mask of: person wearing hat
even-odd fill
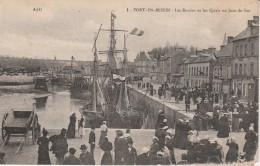
[[[151,165],[152,164],[150,159],[149,155],[148,151],[149,153],[149,148],[145,147],[142,149],[142,150],[141,154],[137,156],[136,163],[136,165]]]
[[[176,127],[176,133],[173,140],[174,144],[175,149],[176,148],[179,148],[185,150],[187,149],[188,143],[188,133],[191,129],[189,125],[182,119],[179,119],[179,123],[177,123],[175,129]]]
[[[65,154],[68,152],[68,145],[66,135],[66,129],[63,128],[61,131],[60,135],[50,137],[50,139],[52,143],[52,145],[51,149],[55,155],[55,156],[57,159],[56,164],[60,164],[62,165],[63,163]],[[53,139],[53,140],[51,139],[52,137]]]
[[[80,165],[81,163],[80,164],[80,159],[74,156],[74,155],[76,151],[74,148],[70,148],[69,151],[69,156],[65,158],[64,163],[63,161],[63,165]]]
[[[76,126],[75,128],[76,122],[76,115],[74,112],[70,117],[70,121],[67,132],[67,138],[75,138],[75,132]]]
[[[164,126],[163,128],[159,128],[156,130],[155,135],[159,140],[158,145],[159,143],[159,150],[165,146],[165,141],[166,131],[168,128],[168,126]]]
[[[229,146],[229,149],[226,155],[226,163],[230,163],[232,164],[233,162],[237,162],[238,157],[238,153],[239,147],[237,143],[236,144],[236,140],[233,136],[230,141],[230,139],[228,139],[226,145]]]
[[[159,150],[159,143],[158,145],[159,140],[155,135],[152,139],[152,144],[149,151],[149,156],[151,160],[152,164],[154,164],[156,157],[157,153]]]
[[[176,164],[175,156],[174,152],[173,139],[172,140],[171,136],[167,135],[165,138],[165,145],[169,151],[169,155],[171,156],[169,156],[171,161],[171,164]]]
[[[111,150],[113,149],[113,146],[111,142],[109,142],[107,135],[106,137],[105,135],[104,140],[100,146],[100,147],[104,152],[104,153],[101,160],[101,165],[113,165],[112,160]]]
[[[117,132],[117,137],[115,141],[115,146],[114,144],[115,148],[115,163],[113,164],[118,165],[124,165],[125,156],[127,152],[128,142],[127,144],[127,139],[123,136],[123,132],[120,130],[115,131]]]
[[[133,141],[133,140],[130,133],[131,130],[130,129],[126,129],[126,132],[125,137],[127,140],[127,142],[132,141]]]
[[[136,160],[137,156],[137,152],[135,148],[133,146],[133,142],[134,141],[130,140],[128,142],[128,150],[125,156],[125,159],[124,164],[127,165],[135,165]]]
[[[81,156],[79,157],[81,165],[95,165],[95,161],[93,155],[92,155],[87,151],[87,147],[84,143],[84,145],[81,145],[80,150],[83,152],[79,155]]]
[[[170,165],[170,163],[169,159],[166,158],[166,157],[162,151],[158,151],[157,154],[154,164],[155,165]]]
[[[223,115],[220,119],[219,126],[219,128],[217,136],[219,138],[225,138],[229,137],[230,128],[227,116],[227,113],[224,113],[224,117]]]
[[[95,128],[93,127],[91,127],[91,131],[89,135],[89,139],[90,149],[90,153],[94,156],[95,142],[96,139],[95,134]]]
[[[107,136],[108,130],[108,128],[106,124],[106,121],[103,121],[103,123],[100,128],[101,133],[98,145],[100,146],[101,145],[103,141],[105,136]]]
[[[247,132],[245,136],[245,140],[246,140],[243,150],[246,154],[245,155],[246,161],[253,161],[254,159],[255,153],[256,155],[257,145],[258,139],[256,133],[254,132],[254,128],[251,126]]]
[[[165,115],[163,110],[159,110],[158,118],[157,119],[157,123],[156,121],[157,125],[156,123],[157,128],[162,127],[160,125],[162,124],[164,119],[166,119]]]
[[[36,164],[41,164],[50,165],[51,163],[49,156],[49,139],[47,137],[48,133],[49,134],[47,130],[46,131],[44,127],[42,133],[44,135],[37,140],[37,144],[39,145],[38,152],[38,163]]]

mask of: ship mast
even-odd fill
[[[100,30],[102,26],[102,24],[101,24],[98,32],[94,40],[94,45],[92,51],[94,50],[94,60],[93,67],[94,71],[93,76],[93,86],[92,91],[93,89],[92,95],[93,93],[92,100],[92,111],[95,112],[97,111],[97,96],[96,91],[97,93],[96,88],[97,79],[98,69],[98,59],[97,52],[96,43]]]

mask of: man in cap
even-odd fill
[[[125,137],[129,143],[130,140],[133,141],[131,137],[130,130],[131,129],[126,129],[126,132]]]
[[[145,146],[142,150],[141,154],[137,156],[136,163],[136,165],[151,165],[152,164],[150,159],[149,155],[148,151],[149,153],[149,149],[146,147]]]
[[[76,157],[74,155],[76,151],[74,148],[70,148],[69,151],[69,156],[65,158],[64,162],[62,163],[65,165],[80,165],[80,160]]]
[[[66,135],[66,129],[63,128],[61,131],[60,136],[59,134],[53,142],[52,148],[53,152],[54,153],[56,158],[57,158],[57,162],[55,163],[59,164],[63,164],[64,159],[64,155],[68,152],[68,145]]]
[[[95,165],[95,161],[93,155],[92,155],[87,151],[87,147],[84,143],[84,145],[81,145],[80,150],[83,152],[81,153],[79,158],[81,162],[80,161],[81,165]]]
[[[124,164],[127,165],[135,165],[136,160],[137,156],[137,152],[135,148],[133,146],[133,142],[134,141],[130,140],[128,142],[128,149],[127,147],[128,151],[126,152]]]
[[[95,142],[96,137],[95,136],[95,128],[93,127],[92,126],[91,131],[89,135],[89,139],[90,149],[91,147],[90,152],[94,157]]]
[[[113,164],[118,165],[123,165],[125,161],[125,157],[127,152],[128,142],[127,144],[127,139],[123,136],[123,132],[120,130],[118,130],[117,133],[117,137],[118,137],[115,142],[115,163]]]

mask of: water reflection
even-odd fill
[[[35,109],[35,110],[39,117],[39,121],[42,127],[44,127],[48,129],[52,128],[56,129],[56,128],[60,129],[61,128],[67,128],[69,121],[69,117],[74,111],[79,119],[80,116],[79,109],[84,105],[85,101],[76,99],[72,99],[68,90],[65,91],[53,92],[46,97],[46,101],[42,101],[37,104],[37,99],[35,100],[39,94],[20,94],[4,95],[0,97],[0,118],[2,119],[4,113],[9,112],[13,109],[16,110],[31,110]],[[36,107],[34,109],[33,103],[36,103]],[[40,99],[43,100],[45,99]]]

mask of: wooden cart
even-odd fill
[[[37,114],[33,111],[16,111],[12,110],[12,112],[4,114],[2,122],[2,134],[3,144],[1,148],[1,149],[5,147],[9,142],[10,137],[22,137],[23,139],[20,143],[20,145],[16,151],[17,154],[19,150],[22,149],[23,144],[26,139],[30,133],[31,131],[32,137],[32,142],[34,145],[40,134],[40,125],[38,122],[38,118]]]

